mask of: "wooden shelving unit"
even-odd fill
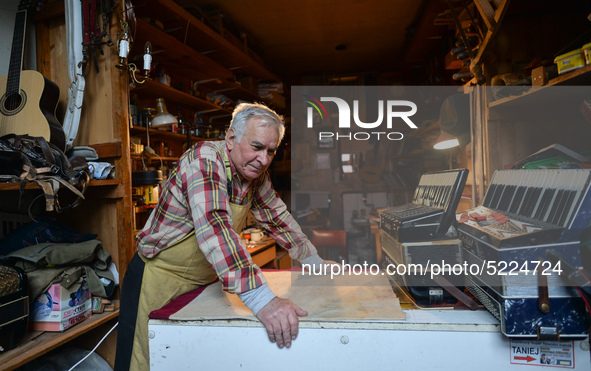
[[[116,48],[103,47],[97,62],[99,72],[92,72],[85,77],[85,91],[79,129],[74,145],[94,147],[99,157],[99,161],[107,161],[113,164],[115,179],[92,180],[86,189],[85,198],[79,206],[54,215],[57,220],[82,233],[97,233],[104,249],[109,253],[119,273],[119,280],[123,277],[135,248],[132,234],[131,167],[128,125],[127,76],[114,66],[118,60]],[[0,371],[17,369],[40,356],[67,344],[87,347],[96,345],[101,338],[98,334],[111,328],[119,317],[119,311],[94,315],[82,322],[62,332],[48,332],[28,331],[17,347],[0,355]],[[66,30],[63,1],[57,1],[47,5],[35,18],[37,70],[47,78],[55,82],[63,93],[60,97],[60,107],[66,107],[69,84],[67,65],[67,55]],[[3,193],[2,211],[20,216],[25,214],[11,207],[10,197],[21,189],[19,183],[2,183],[0,189]],[[113,366],[116,330],[114,331],[97,350],[97,354]],[[112,36],[121,31],[119,26],[123,11],[121,2],[113,13]],[[40,187],[35,183],[24,184],[24,190],[29,193],[39,192]],[[62,187],[59,196],[71,197]],[[120,299],[118,288],[110,299]]]
[[[111,255],[122,278],[135,251],[134,235],[137,231],[134,224],[136,211],[145,215],[150,211],[149,207],[135,207],[131,195],[131,174],[135,161],[130,152],[130,135],[145,137],[147,133],[155,140],[169,142],[180,149],[184,143],[213,140],[142,127],[129,127],[129,85],[128,74],[114,67],[118,61],[116,48],[104,46],[98,59],[99,73],[92,72],[87,76],[81,123],[75,144],[94,147],[101,161],[109,161],[114,165],[116,179],[92,180],[86,192],[87,197],[80,206],[59,215],[60,220],[83,233],[97,233],[104,247]],[[253,81],[280,82],[278,78],[245,51],[234,45],[172,0],[146,0],[135,8],[137,18],[131,57],[142,55],[145,41],[150,41],[154,48],[154,61],[162,63],[166,69],[194,83],[201,84],[216,94],[222,94],[234,100],[259,101],[273,104],[259,97],[254,90],[245,89],[234,80],[236,76],[252,76]],[[118,311],[94,316],[63,332],[28,332],[19,347],[0,355],[0,370],[15,370],[36,358],[73,341],[87,344],[99,342],[96,333],[111,328],[118,316]],[[49,10],[38,14],[36,20],[38,70],[49,79],[58,83],[61,91],[68,92],[66,64],[65,20],[63,2],[57,1],[49,5]],[[174,84],[167,86],[152,80],[136,86],[132,93],[144,99],[151,108],[156,98],[164,98],[170,111],[175,114],[177,105],[188,111],[205,113],[209,116],[231,116],[231,110],[191,94],[193,86]],[[114,332],[96,352],[110,364],[114,364]],[[114,14],[111,36],[121,31],[120,26],[124,4],[120,3]],[[18,183],[0,184],[0,191],[18,192],[22,186]],[[39,186],[33,182],[23,185],[26,192],[39,192]],[[170,163],[178,160],[178,156],[163,156],[162,160]],[[60,103],[65,107],[67,94],[63,95]],[[213,123],[219,127],[223,124],[217,117]],[[164,30],[154,25],[160,22],[165,24]]]
[[[232,77],[232,72],[206,56],[158,28],[138,18],[137,23],[136,39],[133,47],[137,49],[138,54],[143,54],[143,49],[146,41],[150,41],[154,49],[154,62],[165,61],[169,67],[193,80],[202,80],[214,78],[224,79]]]
[[[264,66],[219,34],[172,0],[146,0],[144,6],[136,8],[137,18],[147,18],[164,22],[165,29],[169,30],[168,34],[200,53],[206,56],[234,73],[250,75],[260,80],[273,81],[281,81],[278,77],[269,71]]]
[[[474,203],[479,205],[494,171],[509,167],[517,161],[551,144],[558,143],[576,151],[589,147],[585,140],[591,135],[591,127],[581,111],[583,100],[589,99],[589,86],[591,82],[591,65],[587,65],[552,79],[545,86],[520,86],[494,87],[495,93],[490,85],[473,90],[474,101],[472,122],[473,142],[471,177]],[[573,49],[581,47],[574,44],[588,28],[586,15],[565,6],[558,0],[544,2],[526,1],[518,2],[501,1],[496,4],[498,20],[494,25],[494,32],[481,43],[480,51],[471,64],[482,63],[484,72],[490,74],[520,73],[524,72],[516,65],[517,61],[534,61],[538,58],[551,58],[568,45]],[[487,56],[486,52],[494,51],[495,55]],[[548,34],[553,34],[554,38],[548,40]],[[506,97],[494,99],[501,94]],[[486,76],[490,80],[493,76]]]

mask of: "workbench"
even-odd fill
[[[247,245],[247,249],[252,258],[254,264],[260,267],[275,261],[276,257],[276,244],[274,240],[270,237],[266,237],[261,240],[254,243],[250,243]]]
[[[450,309],[401,309],[404,314],[401,319],[389,320],[365,318],[361,320],[310,320],[305,317],[300,318],[299,335],[290,348],[280,349],[268,340],[265,329],[256,319],[231,318],[221,313],[219,318],[212,317],[199,320],[150,319],[149,324],[150,363],[152,370],[193,370],[197,364],[203,370],[320,370],[384,370],[401,369],[424,370],[464,370],[477,368],[481,370],[533,370],[522,365],[558,369],[591,370],[591,364],[588,341],[544,342],[509,339],[501,334],[498,320],[486,310]],[[540,365],[541,354],[546,354],[554,365]],[[220,309],[228,304],[220,302]],[[299,304],[306,309],[306,303]]]

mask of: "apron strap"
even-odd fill
[[[224,162],[226,170],[226,174],[229,182],[231,184],[233,180],[233,178],[231,168],[231,164],[227,155],[227,152],[225,148],[221,150],[223,150]],[[248,191],[247,198],[247,204],[250,205],[252,201],[253,189],[252,185]],[[229,189],[231,193],[231,186]]]

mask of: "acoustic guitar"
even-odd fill
[[[8,75],[0,77],[0,89],[4,89],[0,102],[0,136],[11,133],[20,135],[41,136],[65,151],[65,135],[62,127],[56,116],[56,111],[59,98],[59,87],[40,73],[36,71],[22,70],[22,63],[27,14],[28,9],[32,7],[34,0],[21,0],[18,9],[16,16]]]

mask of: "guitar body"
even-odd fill
[[[0,136],[11,133],[20,135],[41,136],[65,151],[65,135],[61,125],[56,116],[56,111],[59,100],[59,87],[37,71],[25,70],[20,72],[20,90],[18,94],[5,92],[0,99]],[[0,88],[6,88],[8,75],[0,77]]]

